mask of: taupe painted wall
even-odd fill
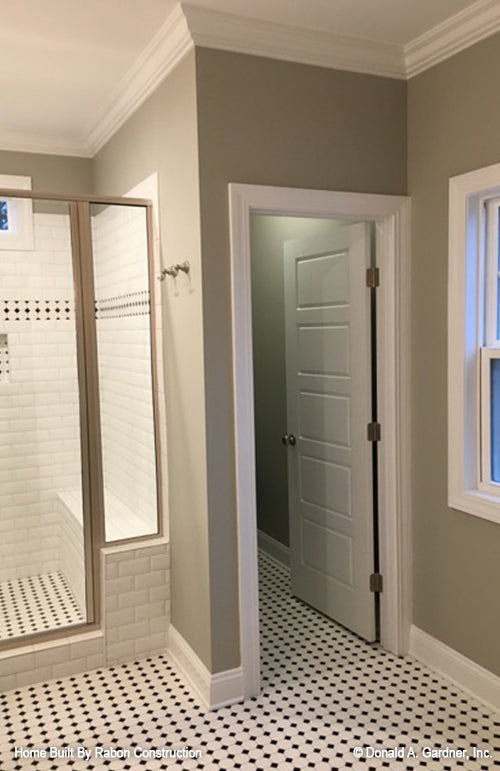
[[[409,149],[409,193],[412,198],[412,324],[413,461],[414,571],[414,624],[495,673],[500,674],[500,615],[497,588],[500,584],[500,526],[447,508],[447,311],[448,177],[500,161],[498,74],[500,70],[500,36],[495,35],[410,80],[408,90]]]
[[[196,52],[203,271],[203,306],[207,436],[208,489],[213,672],[239,665],[234,456],[232,388],[228,183],[237,182],[396,194],[406,194],[406,83],[399,81],[201,48]]]
[[[287,450],[280,440],[287,429],[284,281],[283,257],[285,241],[293,239],[336,232],[338,225],[336,220],[259,215],[254,213],[251,217],[250,228],[252,284],[252,324],[255,408],[257,500],[257,522],[260,530],[285,545],[289,545],[287,456]]]
[[[66,194],[84,194],[92,192],[92,161],[88,158],[83,158],[14,152],[0,150],[0,174],[8,174],[32,176],[32,189],[36,191]]]
[[[190,260],[193,292],[184,289],[175,297],[173,281],[169,278],[163,285],[165,303],[164,322],[164,350],[168,445],[172,623],[210,670],[212,665],[207,522],[203,337],[201,307],[201,275],[195,65],[193,52],[173,72],[95,157],[94,166],[95,190],[104,194],[123,194],[153,172],[158,171],[163,265]]]

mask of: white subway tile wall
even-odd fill
[[[103,626],[105,638],[106,664],[113,664],[125,662],[164,651],[166,647],[170,608],[169,563],[170,556],[169,544],[165,541],[157,542],[148,547],[141,546],[134,549],[109,551],[103,550],[102,559],[104,582],[103,607]]]
[[[96,301],[97,309],[97,329],[104,481],[105,487],[130,508],[146,524],[148,534],[157,532],[157,502],[150,334],[151,317],[150,313],[147,238],[145,209],[128,206],[95,207],[92,225]],[[106,534],[109,541],[108,525],[106,521]],[[129,537],[137,534],[131,530]]]
[[[59,528],[60,550],[60,568],[68,583],[82,615],[86,618],[86,596],[85,563],[83,528],[83,517],[78,518],[62,499],[63,492],[57,497],[56,508],[59,518],[58,524]]]
[[[55,505],[58,491],[69,487],[76,488],[80,483],[79,405],[78,398],[75,335],[73,315],[74,304],[69,219],[68,214],[36,212],[34,216],[35,251],[2,251],[0,258],[0,333],[9,351],[9,382],[0,382],[0,581],[60,570],[60,538],[59,519]]]

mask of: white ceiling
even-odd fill
[[[188,4],[171,0],[16,0],[2,16],[0,31],[1,66],[0,71],[0,148],[91,156],[142,101],[194,43],[367,72],[404,78],[500,28],[500,0],[309,0],[195,0]]]
[[[200,7],[304,28],[403,45],[441,22],[472,4],[471,0],[193,0],[193,3]]]

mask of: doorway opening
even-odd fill
[[[393,653],[402,654],[408,650],[410,603],[409,387],[408,339],[409,335],[409,201],[403,197],[232,184],[229,191],[230,202],[233,330],[233,360],[240,617],[240,639],[244,697],[252,697],[260,692],[256,497],[254,447],[254,379],[252,353],[250,218],[252,213],[288,216],[371,221],[375,222],[377,253],[382,277],[377,314],[379,341],[377,349],[378,383],[378,418],[383,427],[383,438],[379,446],[380,560],[385,579],[384,590],[380,597],[381,621],[380,637],[382,646]]]
[[[366,282],[375,264],[374,223],[347,220],[274,216],[254,213],[250,217],[257,519],[259,548],[283,560],[290,568],[292,594],[370,642],[377,639],[379,602],[370,577],[378,571],[378,552],[376,454],[377,442],[367,439],[367,425],[376,422],[376,292]]]

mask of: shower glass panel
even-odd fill
[[[0,643],[37,633],[64,628],[92,621],[91,582],[87,590],[82,506],[73,506],[74,498],[82,500],[81,443],[79,369],[77,342],[79,303],[75,301],[70,215],[70,204],[57,201],[28,201],[10,198],[9,212],[29,205],[29,227],[33,226],[34,239],[28,248],[0,248]]]
[[[114,204],[90,204],[96,318],[97,356],[101,431],[105,536],[107,542],[155,534],[158,530],[157,470],[153,393],[151,321],[147,212],[145,206]]]

